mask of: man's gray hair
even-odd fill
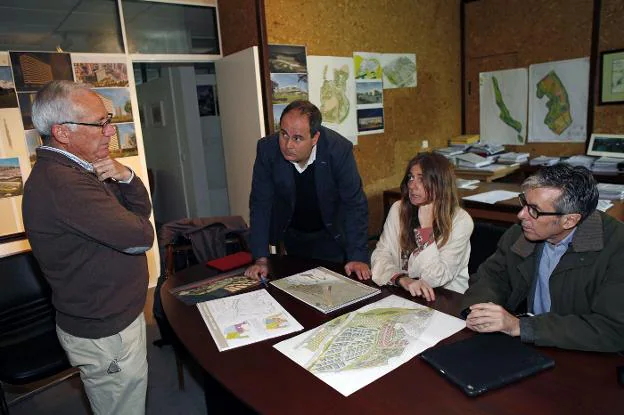
[[[531,189],[548,187],[560,189],[562,192],[560,196],[554,203],[554,207],[556,211],[564,213],[580,213],[583,220],[591,214],[596,208],[599,196],[596,181],[592,174],[587,168],[580,166],[573,166],[563,163],[552,166],[543,168],[526,179],[522,184],[522,191]]]
[[[51,136],[51,129],[53,125],[68,121],[73,121],[80,118],[83,114],[83,110],[75,105],[72,99],[72,95],[77,92],[82,91],[86,92],[91,90],[85,85],[63,80],[56,80],[48,83],[37,93],[32,108],[32,118],[33,124],[40,134],[47,137]],[[68,124],[70,129],[74,129],[78,126]]]

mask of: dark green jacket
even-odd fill
[[[521,341],[534,343],[540,346],[552,346],[570,349],[612,352],[624,350],[624,224],[606,214],[596,211],[577,227],[570,246],[557,265],[550,278],[551,312],[528,318],[520,318]],[[501,238],[496,252],[480,266],[471,279],[471,284],[463,300],[463,307],[478,303],[489,302],[499,304],[512,313],[532,310],[535,280],[537,273],[537,267],[543,244],[531,242],[524,238],[521,227],[515,224]]]

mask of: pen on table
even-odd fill
[[[260,279],[261,282],[265,288],[268,288],[268,280],[265,278],[267,277],[261,276]]]

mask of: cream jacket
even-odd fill
[[[411,278],[419,277],[434,287],[443,287],[463,294],[468,289],[468,264],[471,250],[470,239],[474,226],[472,218],[465,210],[458,208],[454,216],[449,241],[439,249],[436,243],[431,244],[416,256],[410,254],[407,272]],[[400,242],[400,220],[399,216],[400,208],[400,201],[396,201],[392,206],[387,217],[382,234],[372,255],[371,261],[372,267],[372,279],[379,285],[388,284],[393,276],[401,272]]]

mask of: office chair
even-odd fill
[[[32,253],[28,252],[0,259],[0,327],[0,403],[3,415],[8,414],[9,404],[14,404],[64,380],[77,372],[77,370],[18,397],[8,404],[6,400],[2,384],[13,385],[25,385],[51,377],[72,368],[57,338],[55,323],[55,310],[51,303],[51,291]]]
[[[154,341],[154,345],[161,347],[169,344],[173,346],[175,354],[179,389],[184,391],[185,385],[182,361],[186,351],[170,326],[162,308],[160,297],[160,288],[167,278],[173,275],[178,271],[193,265],[240,251],[248,251],[247,239],[249,230],[245,221],[239,216],[224,216],[226,217],[186,218],[164,224],[159,231],[159,247],[161,255],[161,273],[154,294],[153,313],[161,334],[161,339]]]

